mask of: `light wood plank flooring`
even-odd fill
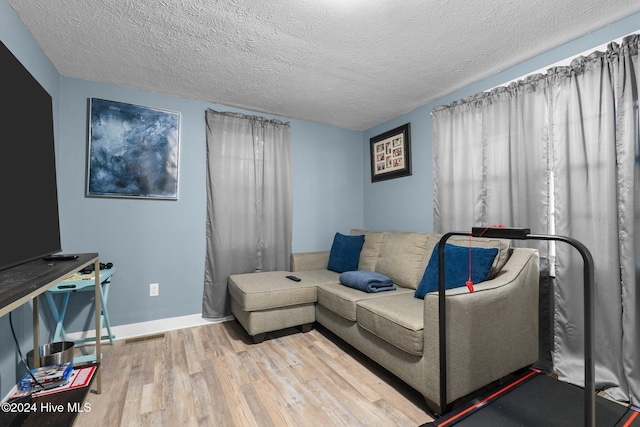
[[[166,332],[164,338],[128,343],[116,341],[113,346],[103,345],[102,394],[90,393],[85,401],[91,405],[91,411],[79,414],[75,426],[324,426],[416,426],[433,420],[420,394],[327,331],[318,328],[304,334],[294,329],[269,334],[263,343],[253,345],[238,323],[232,321]]]

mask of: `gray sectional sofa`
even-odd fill
[[[351,230],[351,236],[365,236],[359,255],[357,269],[376,272],[392,279],[397,289],[391,291],[370,293],[340,284],[340,272],[329,270],[331,251],[292,254],[291,272],[269,272],[232,275],[228,281],[232,312],[254,341],[259,342],[267,332],[300,325],[304,331],[317,322],[391,372],[421,393],[434,414],[442,414],[439,383],[438,292],[430,292],[422,299],[415,297],[416,290],[424,279],[428,263],[441,235],[427,233],[382,231]],[[500,239],[473,238],[454,236],[446,243],[466,247],[497,248],[497,254],[493,260],[486,280],[475,284],[473,293],[465,286],[446,291],[447,323],[447,404],[538,360],[538,294],[539,266],[538,251],[531,249],[510,247],[509,241]],[[297,283],[285,277],[293,274],[301,279]]]

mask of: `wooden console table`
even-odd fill
[[[29,301],[33,301],[33,331],[34,353],[34,367],[38,367],[41,359],[35,356],[38,352],[40,346],[39,339],[39,311],[38,296],[76,272],[93,263],[95,271],[95,315],[96,337],[101,337],[100,322],[101,305],[99,260],[97,252],[78,254],[77,260],[65,260],[47,261],[39,259],[0,271],[0,316],[3,316],[16,308]],[[100,364],[101,354],[101,348],[100,339],[96,339],[96,364]],[[100,370],[98,370],[96,380],[97,393],[101,393],[101,377]]]

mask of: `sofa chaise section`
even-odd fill
[[[266,333],[273,331],[295,326],[301,326],[304,331],[308,331],[315,320],[315,304],[317,300],[317,288],[318,284],[338,282],[338,274],[325,269],[315,269],[299,273],[300,282],[292,281],[286,277],[291,272],[281,271],[241,274],[231,275],[228,279],[228,288],[231,299],[231,309],[234,316],[252,338],[255,343],[261,342],[264,338]]]

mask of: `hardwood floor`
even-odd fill
[[[314,329],[305,334],[293,329],[269,334],[263,343],[253,345],[238,323],[232,321],[166,332],[164,337],[128,343],[124,340],[115,342],[113,346],[103,345],[102,394],[90,393],[85,401],[91,405],[91,411],[79,414],[75,426],[324,426],[416,426],[433,420],[420,394],[325,330]]]

